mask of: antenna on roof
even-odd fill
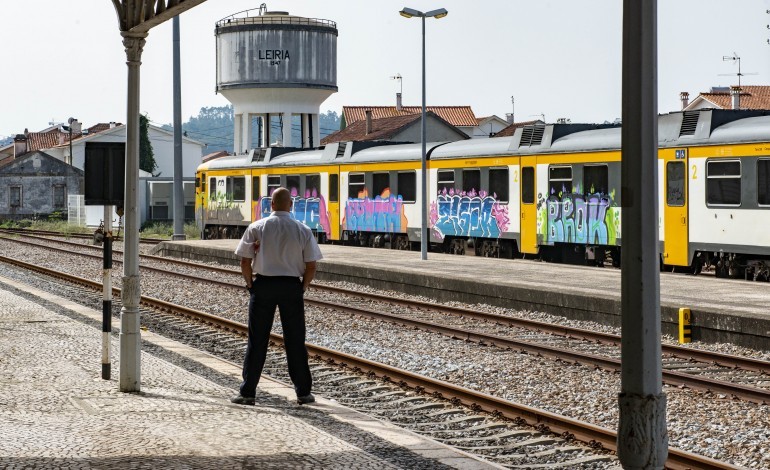
[[[741,59],[735,51],[732,56],[723,56],[722,61],[728,61],[737,62],[738,66],[738,70],[737,74],[738,78],[738,87],[741,88],[741,77],[745,75],[757,75],[757,73],[741,73]],[[733,75],[735,74],[717,74],[720,76],[726,76]]]

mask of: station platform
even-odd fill
[[[619,326],[621,318],[621,270],[609,267],[603,268],[549,263],[518,259],[514,260],[430,253],[427,260],[421,260],[419,252],[344,246],[324,244],[320,246],[324,259],[320,261],[316,277],[321,280],[346,281],[433,298],[439,301],[453,301],[488,304],[510,308],[541,311],[580,320],[596,321],[606,325]],[[678,333],[679,308],[690,308],[692,316],[692,341],[723,342],[764,350],[770,349],[770,283],[717,278],[709,275],[692,276],[683,274],[661,273],[660,281],[662,333],[677,337]],[[238,240],[192,240],[159,243],[152,252],[158,255],[217,262],[236,266],[240,263],[234,252]]]
[[[366,416],[318,396],[314,405],[297,406],[292,388],[264,377],[259,386],[256,406],[232,405],[228,399],[237,393],[241,367],[143,330],[141,393],[122,393],[118,389],[119,360],[113,356],[112,380],[101,380],[101,313],[7,278],[0,279],[0,432],[0,468],[231,469],[355,469],[438,468],[483,469],[500,467],[410,432]],[[113,334],[112,352],[119,351],[117,335]],[[112,331],[120,329],[116,320]]]

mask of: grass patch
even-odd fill
[[[171,239],[174,233],[173,225],[168,223],[147,222],[140,228],[140,237],[145,238],[150,238]],[[199,229],[195,223],[190,222],[184,225],[184,233],[187,239],[199,239],[200,237]]]

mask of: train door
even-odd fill
[[[331,240],[340,240],[340,188],[339,167],[335,167],[330,169],[328,175],[328,191],[327,210],[329,214],[330,233],[326,236]]]
[[[668,265],[685,266],[690,266],[688,239],[688,161],[686,149],[667,149],[661,151],[664,164],[664,212],[663,216],[664,230],[664,245],[663,262]]]
[[[521,215],[521,243],[520,252],[525,253],[534,254],[538,253],[537,232],[537,211],[536,188],[536,157],[521,157],[520,161],[521,201],[520,209]]]
[[[205,196],[207,199],[207,219],[218,219],[217,188],[217,178],[213,176],[209,178],[208,187],[208,192]]]

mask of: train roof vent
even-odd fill
[[[348,142],[340,142],[338,148],[335,158],[340,158],[344,156],[345,152]]]
[[[522,131],[522,134],[519,146],[529,146],[540,145],[544,134],[545,126],[525,126]]]
[[[699,118],[700,113],[699,109],[695,111],[685,111],[683,114],[683,118],[680,130],[679,136],[694,135],[696,130]]]
[[[266,148],[257,149],[257,150],[252,158],[252,162],[264,162],[266,156],[267,150]]]

